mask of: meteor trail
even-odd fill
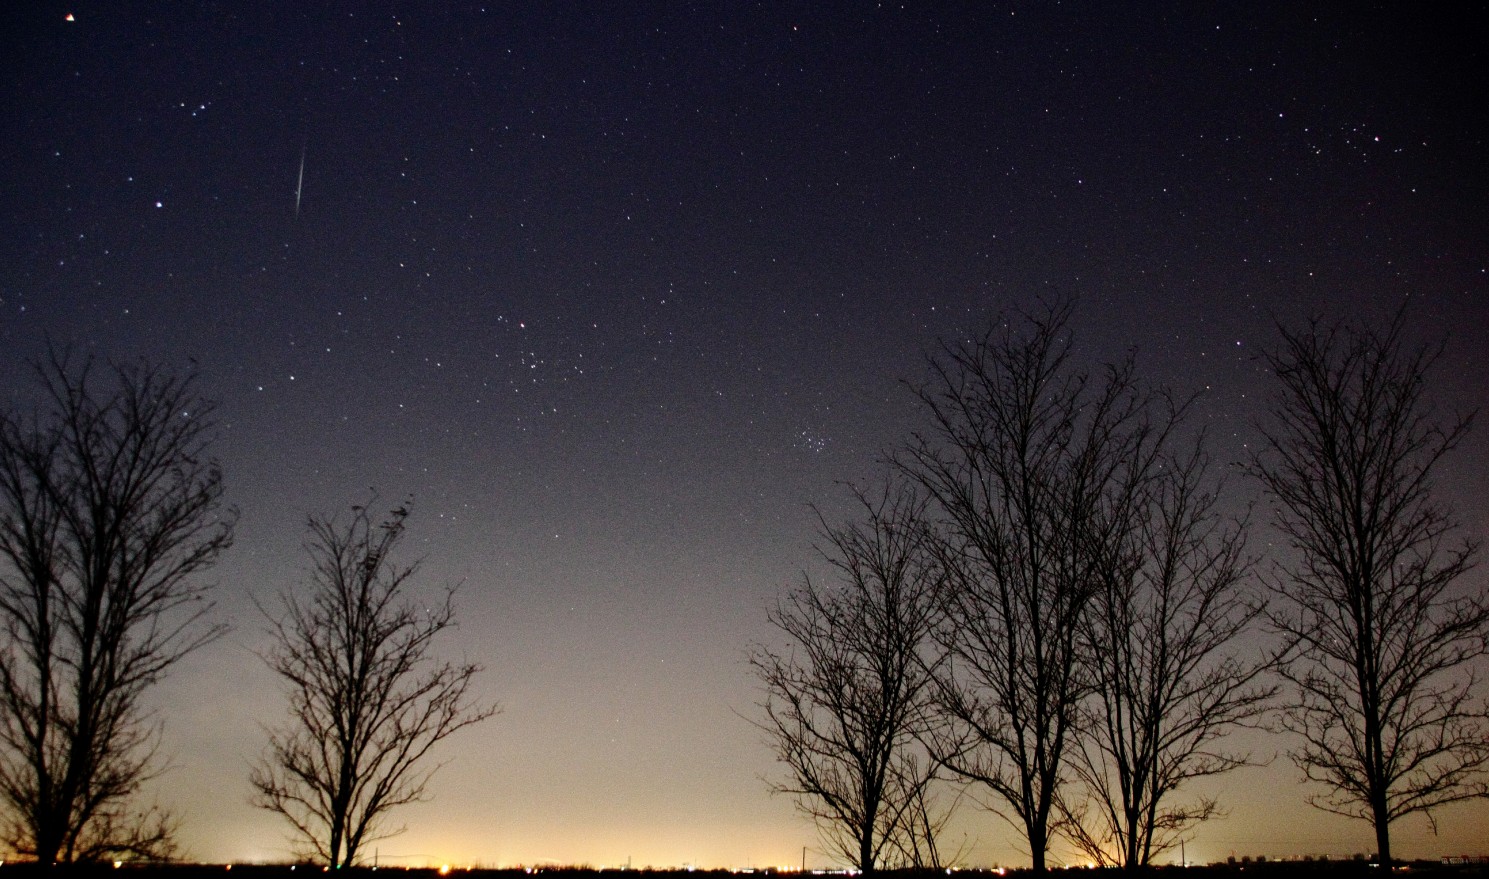
[[[295,208],[295,215],[297,219],[299,215],[303,183],[303,179],[305,159],[305,148],[302,147],[302,153],[297,180]]]

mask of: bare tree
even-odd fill
[[[939,819],[927,813],[926,788],[936,775],[933,762],[916,753],[916,734],[923,728],[928,676],[921,654],[931,627],[938,581],[927,555],[920,513],[924,503],[905,487],[888,487],[876,498],[854,491],[865,519],[837,528],[822,521],[820,554],[839,577],[829,585],[810,579],[778,603],[770,620],[791,642],[786,654],[757,646],[749,659],[766,692],[762,727],[770,736],[791,777],[773,790],[796,795],[798,806],[815,820],[828,847],[864,872],[873,872],[893,853],[904,859],[935,851],[922,832]]]
[[[0,622],[8,638],[0,655],[0,795],[9,818],[5,842],[43,864],[131,856],[159,857],[169,853],[173,822],[157,808],[133,813],[128,801],[155,772],[155,730],[140,699],[182,657],[221,633],[221,627],[203,625],[206,588],[194,579],[230,544],[234,515],[221,507],[222,484],[219,466],[206,456],[213,426],[212,405],[195,396],[193,375],[180,376],[142,364],[97,369],[90,359],[76,365],[56,353],[37,369],[45,401],[33,412],[0,414]]]
[[[955,849],[945,849],[945,832],[965,791],[965,786],[957,786],[949,803],[942,798],[949,781],[942,777],[929,753],[907,752],[897,764],[891,784],[897,791],[888,799],[906,806],[894,811],[894,826],[887,828],[888,849],[880,858],[881,866],[888,869],[949,871],[960,864],[969,846],[965,838]],[[936,722],[932,715],[925,720],[928,727]]]
[[[1100,865],[1148,867],[1155,856],[1177,845],[1186,829],[1219,813],[1213,797],[1175,806],[1173,796],[1185,782],[1226,772],[1249,763],[1249,755],[1223,750],[1219,741],[1232,727],[1259,722],[1277,688],[1261,680],[1269,665],[1263,658],[1242,658],[1235,642],[1263,612],[1263,605],[1249,601],[1242,588],[1249,569],[1243,523],[1225,518],[1217,509],[1220,485],[1208,477],[1201,441],[1184,457],[1167,456],[1135,497],[1120,538],[1109,545],[1117,554],[1099,568],[1100,584],[1084,629],[1085,659],[1095,684],[1087,719],[1070,763],[1084,793],[1062,798],[1064,834]]]
[[[1457,526],[1449,510],[1433,497],[1432,471],[1467,433],[1470,417],[1441,418],[1425,397],[1427,376],[1443,348],[1408,344],[1403,312],[1383,331],[1313,322],[1297,333],[1283,329],[1281,346],[1268,358],[1281,386],[1265,431],[1267,443],[1253,465],[1275,506],[1276,524],[1294,552],[1289,563],[1279,564],[1269,584],[1281,601],[1268,619],[1293,647],[1283,673],[1293,692],[1283,723],[1303,740],[1292,756],[1307,778],[1329,789],[1309,801],[1320,809],[1372,822],[1382,863],[1391,863],[1390,824],[1404,817],[1489,793],[1489,713],[1476,699],[1473,663],[1489,649],[1489,603],[1483,594],[1466,595],[1455,586],[1471,566],[1478,542],[1452,537]]]
[[[349,521],[310,517],[307,549],[312,559],[308,594],[281,592],[282,613],[271,622],[276,644],[264,659],[289,687],[291,721],[271,732],[268,752],[252,774],[256,805],[284,816],[318,859],[333,867],[356,865],[366,843],[402,832],[384,826],[383,820],[393,808],[422,800],[434,770],[425,759],[434,746],[459,730],[495,715],[497,707],[472,705],[468,689],[480,666],[437,661],[431,653],[437,636],[455,624],[452,589],[435,602],[415,602],[407,590],[418,566],[400,567],[391,556],[405,532],[406,506],[393,510],[385,521],[375,525],[366,507],[354,506]]]
[[[1150,405],[1134,386],[1131,361],[1110,368],[1098,379],[1070,365],[1069,305],[1061,303],[1015,327],[994,328],[978,339],[948,346],[932,363],[933,380],[921,393],[935,429],[915,437],[898,460],[904,471],[926,489],[941,520],[936,529],[939,557],[949,577],[944,617],[936,635],[944,657],[936,676],[936,705],[948,724],[933,742],[937,759],[958,776],[988,787],[1007,810],[997,811],[1024,833],[1036,872],[1044,869],[1066,752],[1091,682],[1082,665],[1079,634],[1098,584],[1116,514],[1150,462],[1157,441],[1146,413]]]

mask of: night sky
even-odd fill
[[[186,854],[204,860],[284,858],[287,824],[249,805],[248,770],[285,703],[259,657],[265,626],[254,605],[302,578],[304,517],[365,502],[374,487],[389,507],[413,497],[407,560],[422,556],[428,588],[459,582],[460,630],[444,645],[487,666],[478,689],[505,713],[447,743],[431,803],[400,812],[410,831],[378,846],[382,863],[796,865],[816,835],[763,781],[777,771],[752,718],[757,693],[744,658],[750,642],[771,640],[764,609],[812,563],[813,501],[832,519],[849,510],[841,481],[874,479],[878,457],[919,422],[909,383],[924,378],[924,352],[1044,297],[1076,297],[1079,357],[1093,365],[1135,347],[1145,377],[1195,392],[1219,461],[1241,460],[1270,385],[1256,352],[1272,343],[1275,325],[1315,314],[1381,321],[1403,305],[1421,338],[1451,333],[1436,389],[1445,406],[1489,406],[1489,128],[1483,3],[1400,4],[1390,13],[1351,4],[775,4],[164,3],[15,3],[0,10],[0,387],[5,405],[28,405],[35,392],[26,364],[52,344],[103,357],[198,365],[204,392],[220,401],[217,451],[241,519],[235,547],[211,573],[230,636],[192,655],[154,695],[172,768],[146,794],[182,813]],[[1198,829],[1189,858],[1372,851],[1370,827],[1309,810],[1287,759],[1214,784],[1231,816]],[[1489,429],[1482,426],[1443,471],[1441,490],[1474,535],[1489,533]],[[1442,811],[1437,838],[1419,818],[1396,825],[1399,856],[1485,851],[1489,803]],[[956,828],[974,863],[1028,863],[1010,826],[969,804]],[[1253,735],[1258,757],[1287,743]],[[1235,480],[1237,509],[1255,488]]]

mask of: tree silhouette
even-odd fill
[[[1281,600],[1268,618],[1291,648],[1282,671],[1292,690],[1283,725],[1303,739],[1291,756],[1309,779],[1329,789],[1309,801],[1320,809],[1372,822],[1382,863],[1391,863],[1389,827],[1397,818],[1489,793],[1489,713],[1474,699],[1473,663],[1489,650],[1489,601],[1456,588],[1478,548],[1475,540],[1453,540],[1456,525],[1449,510],[1433,498],[1432,471],[1469,430],[1470,417],[1441,419],[1425,399],[1426,380],[1443,348],[1407,344],[1403,311],[1382,331],[1312,322],[1297,333],[1282,329],[1282,344],[1268,359],[1281,385],[1266,431],[1266,444],[1252,463],[1274,505],[1276,523],[1294,553],[1288,563],[1278,565],[1269,585]]]
[[[1153,857],[1177,845],[1186,829],[1219,813],[1213,797],[1175,806],[1172,796],[1189,780],[1221,774],[1248,763],[1248,756],[1220,749],[1218,740],[1234,726],[1255,723],[1268,709],[1277,688],[1261,680],[1269,665],[1264,658],[1241,658],[1234,643],[1263,612],[1241,589],[1251,563],[1244,555],[1245,526],[1218,513],[1219,484],[1208,478],[1202,438],[1186,456],[1165,455],[1134,497],[1120,539],[1108,544],[1117,554],[1099,568],[1100,585],[1083,631],[1085,659],[1095,685],[1071,764],[1085,796],[1062,797],[1064,834],[1096,862],[1129,868],[1150,866]]]
[[[958,776],[988,787],[1007,810],[999,812],[1025,834],[1035,871],[1044,870],[1066,753],[1092,682],[1082,662],[1081,633],[1128,496],[1151,465],[1163,426],[1149,423],[1147,401],[1135,386],[1130,359],[1095,378],[1070,364],[1069,303],[967,341],[948,345],[932,362],[933,378],[920,394],[933,422],[932,431],[915,437],[899,458],[900,467],[931,496],[938,556],[948,578],[944,614],[935,634],[943,655],[935,676],[937,708],[947,723],[932,740],[937,759]]]
[[[31,414],[7,411],[0,418],[0,616],[8,639],[0,655],[0,794],[9,817],[5,841],[44,864],[133,856],[160,857],[169,853],[173,822],[157,809],[133,813],[127,801],[155,771],[153,729],[140,699],[181,658],[223,631],[200,623],[208,610],[204,586],[194,580],[230,543],[234,515],[221,509],[221,472],[206,455],[213,426],[211,404],[194,395],[194,378],[142,364],[97,369],[91,359],[74,366],[66,356],[55,354],[37,368],[45,401]]]
[[[875,498],[855,490],[864,519],[838,528],[822,523],[820,553],[838,576],[827,584],[810,579],[778,603],[770,620],[789,640],[785,653],[758,646],[750,661],[766,692],[763,723],[791,777],[773,790],[796,795],[798,806],[816,821],[828,848],[866,873],[886,865],[886,859],[917,861],[938,859],[934,838],[942,819],[928,808],[927,789],[934,779],[934,763],[918,754],[915,736],[924,726],[929,677],[921,653],[929,638],[938,581],[925,548],[926,536],[919,516],[924,503],[905,487],[888,487]]]
[[[289,589],[281,593],[282,613],[271,622],[276,644],[264,659],[289,687],[291,721],[272,731],[268,751],[252,774],[256,805],[283,815],[320,860],[332,867],[355,865],[366,844],[402,831],[385,827],[382,819],[395,807],[422,800],[436,766],[427,765],[430,749],[457,731],[491,717],[498,708],[473,706],[467,694],[480,666],[437,661],[432,654],[435,638],[455,624],[452,589],[434,603],[413,601],[407,590],[418,566],[399,567],[391,556],[405,532],[406,506],[393,510],[385,521],[375,525],[365,507],[353,507],[349,521],[310,517],[307,549],[313,561],[307,595]]]

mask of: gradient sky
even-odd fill
[[[445,645],[488,666],[478,688],[505,713],[447,743],[430,802],[401,812],[409,832],[378,846],[383,862],[795,865],[816,835],[761,779],[775,773],[769,749],[749,723],[757,694],[743,658],[750,642],[771,639],[764,608],[811,563],[812,501],[832,516],[848,509],[838,482],[872,478],[877,457],[918,422],[905,382],[923,377],[923,352],[1043,296],[1077,296],[1080,355],[1093,364],[1136,346],[1146,377],[1197,391],[1221,461],[1241,458],[1269,378],[1254,353],[1272,342],[1274,324],[1315,313],[1378,320],[1403,305],[1423,335],[1452,333],[1437,391],[1450,406],[1489,405],[1489,206],[1484,5],[1237,3],[740,4],[198,3],[23,2],[0,8],[0,391],[7,406],[31,398],[27,362],[52,342],[102,356],[196,363],[220,410],[219,454],[241,519],[236,545],[212,574],[232,635],[191,656],[155,694],[171,769],[149,793],[181,812],[187,854],[205,860],[283,858],[286,824],[249,806],[248,768],[285,703],[254,651],[265,639],[253,602],[300,580],[304,518],[366,500],[415,498],[408,558],[423,555],[428,586],[460,582],[460,631]],[[1283,757],[1215,784],[1231,816],[1196,830],[1189,857],[1370,852],[1370,828],[1312,811]],[[1489,803],[1398,826],[1398,855],[1485,852]],[[1489,533],[1489,430],[1481,428],[1450,463],[1441,487],[1474,535]],[[974,864],[1027,862],[1007,824],[970,807],[956,826]],[[1286,741],[1253,737],[1259,756],[1285,749]]]

